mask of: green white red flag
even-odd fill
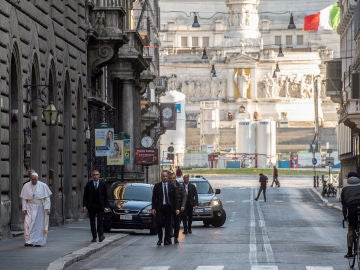
[[[333,3],[335,4],[330,5],[325,8],[314,14],[309,15],[304,18],[304,25],[303,30],[306,31],[314,31],[331,30],[335,30],[339,24],[340,22],[340,9],[337,3]]]

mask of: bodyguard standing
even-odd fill
[[[92,236],[92,242],[96,242],[97,235],[101,243],[105,238],[103,231],[103,226],[104,214],[107,210],[108,205],[108,201],[106,185],[104,180],[100,179],[100,174],[98,170],[94,170],[92,173],[92,180],[87,182],[84,192],[83,203],[83,211],[88,212],[89,216],[91,230]]]
[[[181,216],[184,210],[185,210],[186,202],[187,195],[182,184],[181,184],[176,180],[176,176],[174,173],[170,173],[169,178],[170,183],[173,184],[176,190],[177,198],[176,196],[177,203],[178,204],[176,204],[178,208],[176,210],[173,214],[172,223],[173,235],[174,239],[174,243],[177,244],[179,243],[178,238],[180,227],[181,220]]]
[[[152,212],[155,217],[158,233],[158,240],[157,245],[161,245],[163,240],[163,227],[165,228],[164,245],[168,245],[171,244],[171,222],[173,213],[178,209],[176,202],[176,190],[174,186],[168,182],[168,172],[164,170],[161,174],[161,182],[155,184],[153,189],[152,202]]]
[[[187,174],[183,176],[183,185],[187,196],[184,214],[183,215],[183,225],[184,229],[183,234],[192,233],[192,230],[191,225],[192,227],[193,208],[198,206],[198,194],[195,185],[189,182],[189,175]]]

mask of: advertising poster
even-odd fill
[[[114,129],[112,128],[98,128],[96,129],[95,130],[95,154],[97,157],[106,156],[113,154],[114,150]]]
[[[112,154],[108,156],[107,157],[107,165],[124,165],[124,141],[122,140],[116,140],[115,138],[114,143],[114,150]]]
[[[124,139],[123,142],[124,158],[124,164],[130,164],[130,139]]]

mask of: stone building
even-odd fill
[[[235,147],[236,136],[235,129],[237,122],[242,119],[260,120],[269,119],[277,122],[277,151],[278,155],[301,151],[308,151],[311,143],[315,140],[325,148],[326,143],[336,150],[337,105],[325,95],[325,89],[326,61],[339,57],[339,38],[335,30],[327,30],[319,32],[307,32],[302,30],[305,16],[317,12],[333,3],[333,1],[271,1],[267,0],[227,1],[165,1],[160,1],[161,13],[161,74],[170,78],[168,90],[176,90],[186,94],[187,138],[187,150],[199,151],[203,145],[212,145],[215,151],[221,151]],[[202,105],[203,101],[219,101],[219,132],[208,136],[202,132]],[[282,141],[290,134],[295,135],[291,140]]]
[[[24,1],[0,0],[0,84],[1,128],[0,132],[1,150],[0,213],[0,236],[7,237],[12,232],[22,230],[23,219],[20,207],[19,194],[27,175],[27,169],[32,168],[38,172],[41,179],[48,183],[53,193],[50,220],[52,225],[62,224],[66,221],[77,219],[81,216],[83,190],[92,169],[99,169],[103,178],[144,181],[144,167],[135,164],[135,149],[139,147],[141,138],[146,135],[154,139],[152,147],[157,147],[159,136],[165,131],[159,124],[158,101],[166,86],[166,79],[159,77],[158,49],[159,45],[158,34],[159,21],[157,0],[147,1],[113,0],[80,0]],[[96,157],[95,152],[95,128],[104,124],[111,127],[121,138],[129,138],[129,162],[123,166],[109,166],[106,162],[106,157]],[[46,127],[42,114],[48,104],[54,105],[59,114],[56,123]],[[149,177],[153,183],[158,180],[159,166],[150,166]]]
[[[1,149],[1,173],[0,188],[1,192],[0,231],[2,236],[7,237],[10,231],[22,230],[23,220],[19,195],[27,174],[27,169],[32,168],[38,172],[41,179],[48,183],[53,193],[51,220],[52,224],[62,223],[64,217],[77,218],[82,202],[82,192],[86,171],[86,162],[84,129],[87,118],[87,72],[86,27],[85,18],[86,10],[85,1],[14,1],[0,0],[0,73],[1,127],[0,131]],[[42,111],[51,102],[59,112],[58,121],[54,126],[45,126]]]
[[[360,6],[359,1],[351,0],[340,1],[341,15],[341,22],[337,29],[340,39],[340,57],[331,63],[331,67],[332,71],[327,78],[327,95],[340,104],[338,112],[339,118],[339,136],[338,140],[339,150],[339,156],[341,163],[342,178],[345,179],[349,171],[355,171],[360,172],[360,152],[359,127],[360,111],[359,107],[360,91],[360,38]]]

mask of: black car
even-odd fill
[[[214,190],[208,180],[201,176],[196,177],[190,177],[189,179],[190,183],[194,184],[196,187],[198,195],[198,207],[193,208],[193,221],[202,221],[205,226],[211,225],[215,227],[221,227],[225,223],[226,219],[226,212],[223,208],[220,198],[215,195],[220,194],[221,190],[217,189]],[[180,182],[183,182],[182,178],[177,180]]]
[[[104,231],[108,232],[112,229],[149,229],[151,235],[156,233],[153,220],[153,215],[151,212],[151,206],[153,184],[137,183],[132,183],[114,182],[112,183],[108,183],[108,193],[109,197],[110,211],[104,215]]]

